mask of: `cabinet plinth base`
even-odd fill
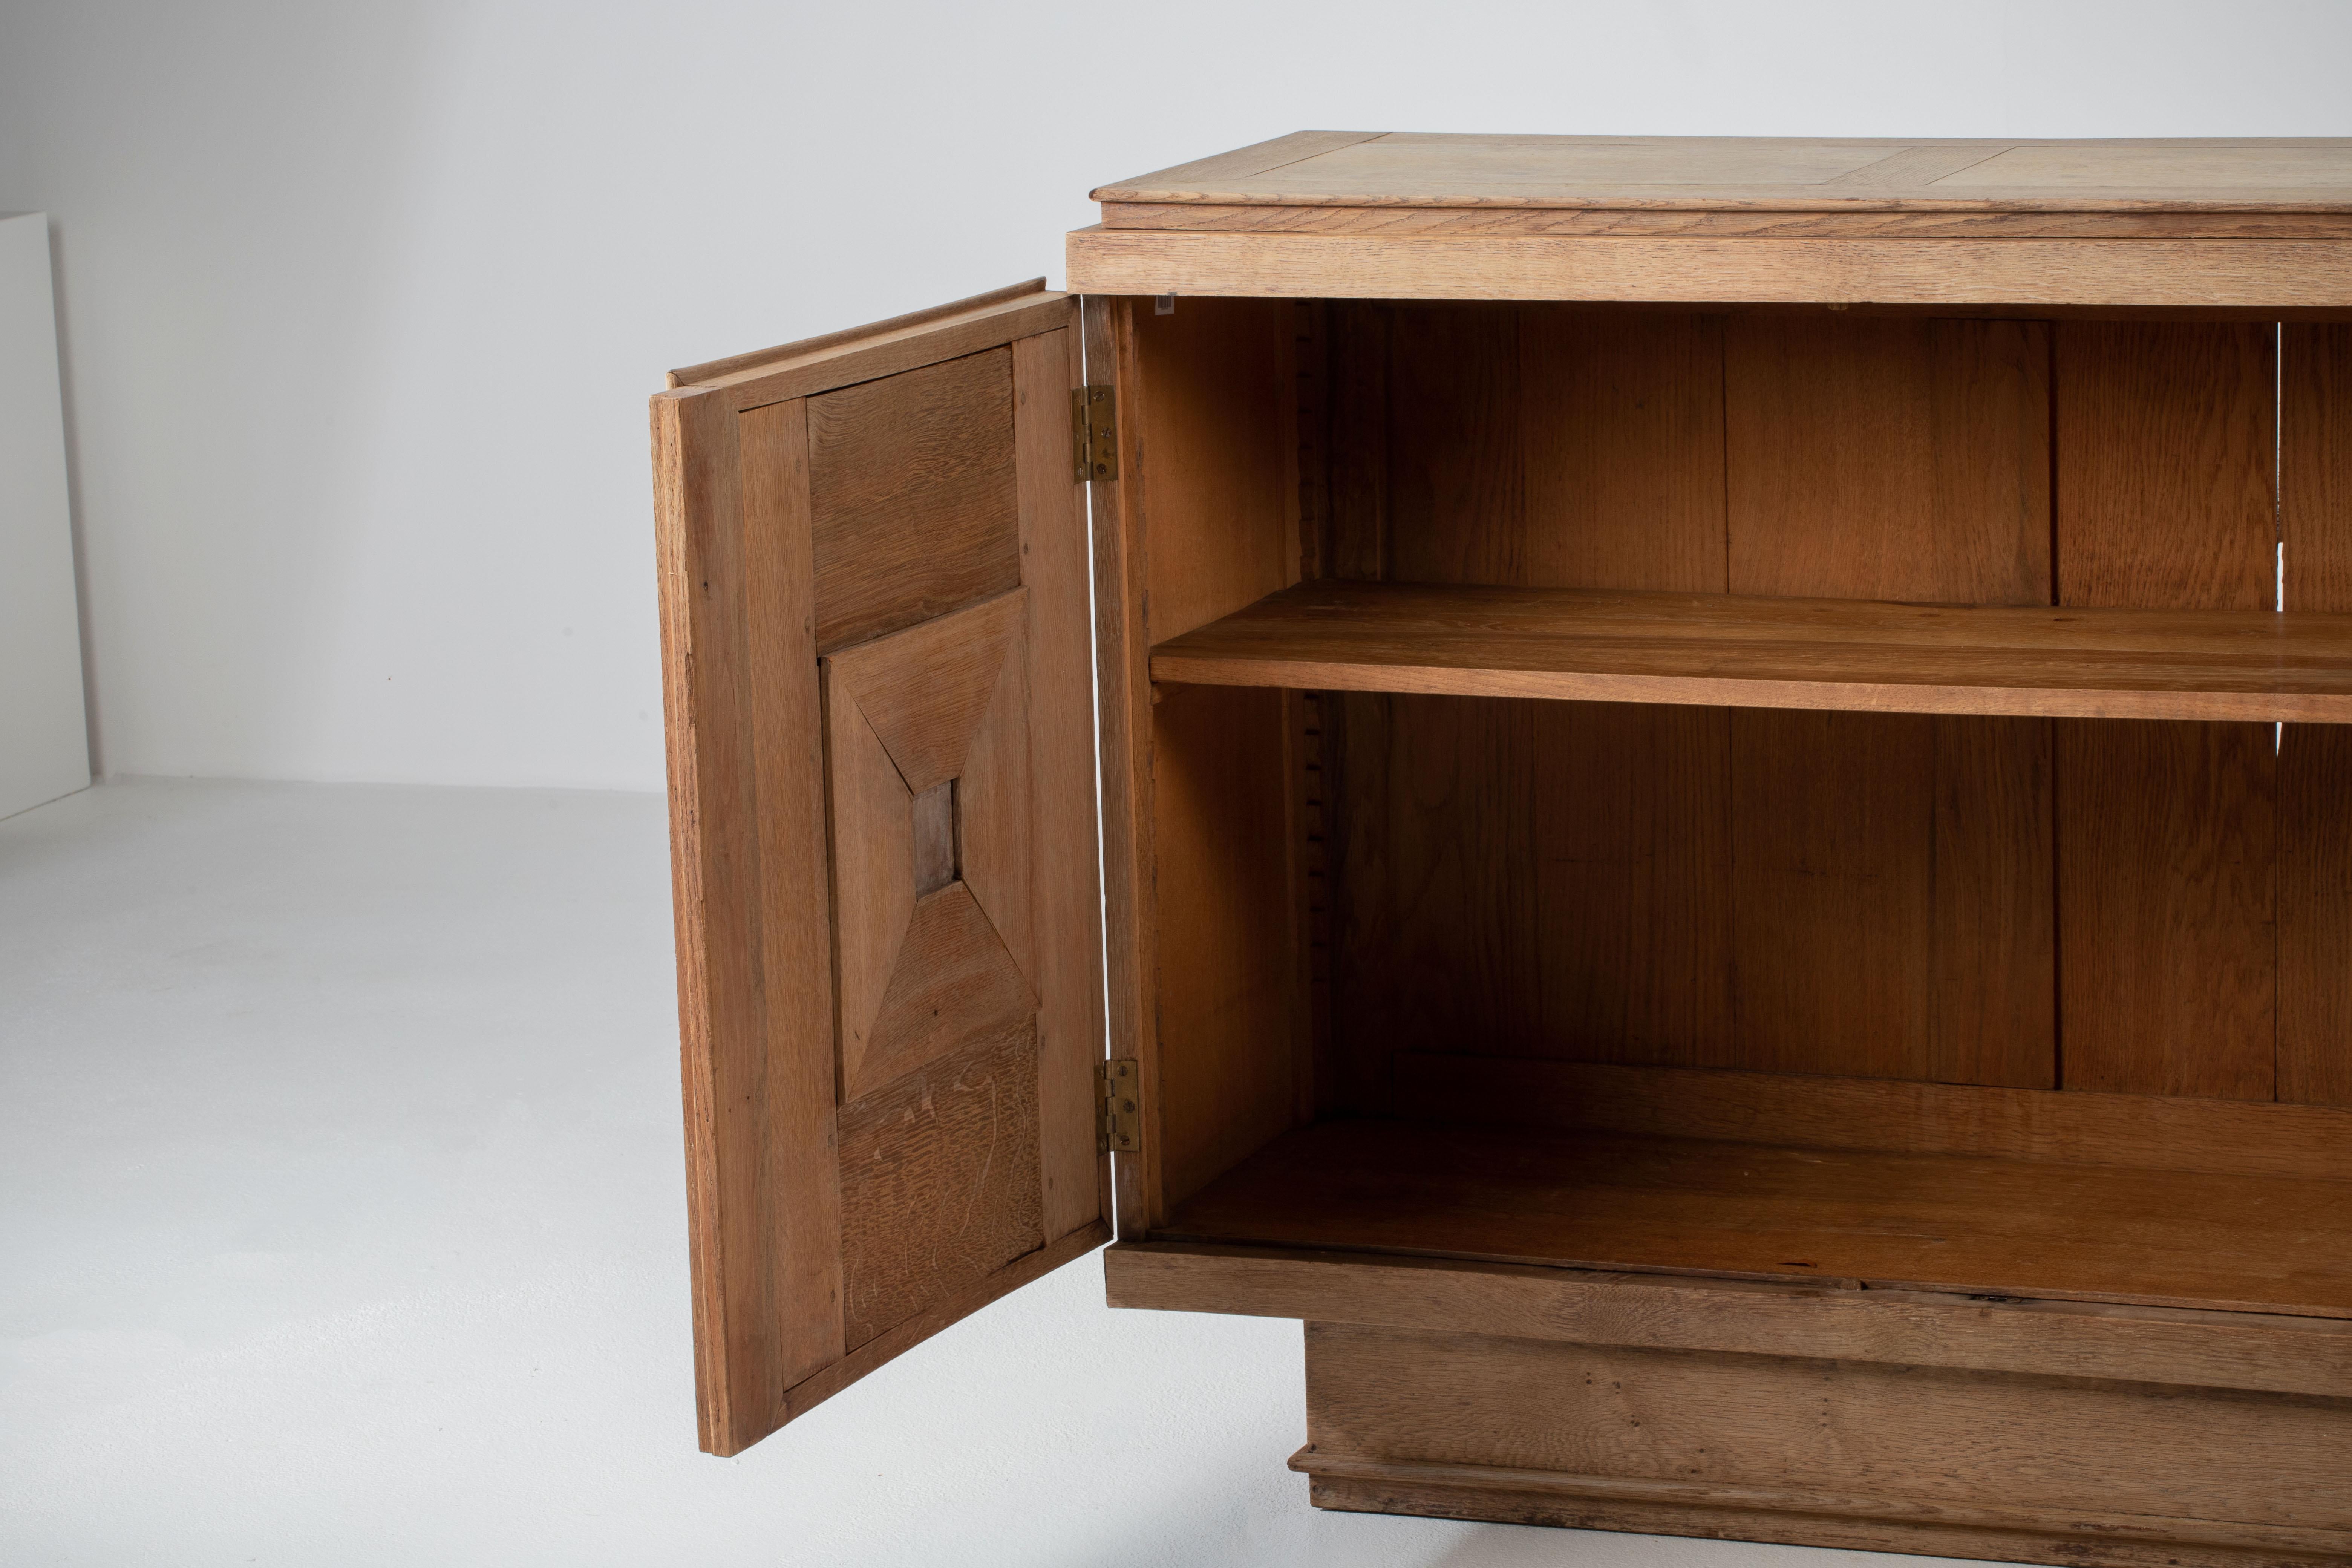
[[[2352,1401],[2303,1395],[1853,1362],[1623,1348],[1309,1322],[1307,1329],[1309,1445],[1292,1458],[1318,1508],[2032,1563],[2137,1568],[2264,1568],[2352,1562]]]
[[[1659,1487],[1654,1492],[1612,1478],[1528,1473],[1473,1467],[1416,1467],[1351,1461],[1303,1448],[1290,1465],[1310,1475],[1310,1501],[1321,1509],[1735,1541],[1820,1546],[1992,1561],[2119,1568],[2280,1568],[2344,1562],[2338,1551],[2210,1543],[2195,1537],[2216,1528],[2206,1521],[2149,1520],[2149,1536],[2132,1540],[2087,1521],[2081,1528],[1968,1522],[1992,1510],[1926,1509],[1917,1504],[1856,1497],[1768,1496],[1742,1503],[1720,1489]]]

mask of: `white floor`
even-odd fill
[[[470,1564],[1387,1564],[1846,1568],[1917,1559],[1318,1513],[1282,1461],[1304,1439],[1298,1331],[1294,1323],[1105,1310],[1097,1260],[1080,1260],[943,1335],[731,1462],[694,1449],[664,820],[656,797],[567,793],[137,782],[108,784],[0,823],[0,1562],[13,1565]]]

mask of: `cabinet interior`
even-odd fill
[[[1150,1237],[2352,1317],[2352,326],[2238,317],[1182,299],[1167,316],[1137,300],[1115,337],[1150,643],[1147,930],[1154,1123],[1141,1178]],[[1604,658],[1589,645],[1605,606],[1651,627]],[[1652,701],[1518,695],[1607,689]]]

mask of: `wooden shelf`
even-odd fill
[[[1179,1206],[1150,1240],[1361,1251],[1602,1269],[2352,1318],[2352,1183],[2302,1177],[2124,1168],[1995,1158],[1784,1147],[1681,1138],[1370,1120],[1320,1123],[1286,1135]]]
[[[2352,722],[2352,616],[2341,614],[1919,605],[1864,601],[1601,591],[1317,582],[1294,587],[1153,648],[1151,679],[1172,683],[1842,710],[2220,721]]]

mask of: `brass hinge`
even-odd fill
[[[1115,1059],[1097,1063],[1097,1152],[1139,1152],[1140,1144],[1139,1077],[1137,1063],[1131,1059]]]
[[[1074,477],[1076,482],[1117,478],[1115,399],[1112,386],[1095,384],[1071,390],[1075,454]]]

